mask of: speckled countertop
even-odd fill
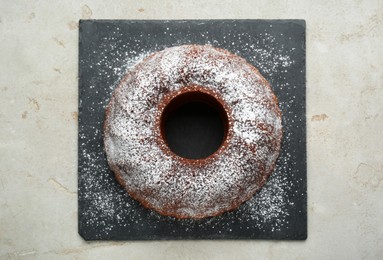
[[[383,164],[383,140],[381,136],[383,125],[383,47],[383,1],[323,2],[298,1],[279,3],[268,1],[245,1],[234,5],[229,1],[119,1],[115,2],[95,1],[37,2],[4,0],[0,5],[0,208],[0,258],[52,259],[57,257],[70,259],[116,258],[149,259],[282,259],[380,259],[383,255]],[[86,242],[77,234],[77,181],[78,19],[175,19],[192,18],[211,19],[228,18],[232,19],[251,18],[265,19],[280,18],[305,19],[307,28],[307,107],[308,139],[308,239],[303,242],[257,241],[176,241],[154,242]]]

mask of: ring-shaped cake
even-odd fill
[[[168,48],[152,54],[134,66],[124,77],[113,93],[107,107],[104,125],[104,143],[108,162],[118,181],[134,199],[138,200],[143,206],[154,210],[163,215],[179,218],[192,218],[196,219],[215,216],[234,209],[253,196],[263,185],[274,169],[280,150],[282,135],[282,118],[276,97],[267,81],[258,70],[244,59],[225,50],[206,45],[185,45]],[[164,132],[163,122],[169,112],[178,106],[193,101],[203,102],[219,112],[225,125],[224,139],[218,150],[206,158],[198,159],[189,159],[176,155],[168,146]]]

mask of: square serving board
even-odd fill
[[[79,124],[78,147],[78,222],[79,234],[86,240],[144,240],[217,239],[258,239],[303,240],[307,238],[307,216],[306,113],[305,40],[305,20],[81,20],[79,31]],[[240,206],[237,210],[225,213],[221,216],[197,220],[180,220],[170,217],[164,217],[151,210],[146,209],[130,197],[114,178],[113,172],[109,169],[103,147],[102,129],[105,113],[105,108],[112,92],[122,77],[131,66],[149,54],[169,47],[186,44],[206,44],[225,49],[242,57],[255,66],[270,83],[279,101],[279,105],[283,115],[283,137],[281,153],[274,172],[260,191],[251,199]]]

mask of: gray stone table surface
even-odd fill
[[[158,1],[154,0],[130,1],[19,1],[1,0],[0,5],[0,259],[83,259],[106,258],[157,259],[382,259],[383,255],[383,56],[383,2],[379,0],[361,1],[237,1],[220,0],[204,1]],[[249,241],[183,241],[127,242],[86,242],[77,234],[77,113],[78,91],[78,19],[225,19],[305,19],[307,28],[307,92],[308,156],[308,240],[301,242],[290,242],[255,240]]]

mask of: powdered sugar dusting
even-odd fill
[[[208,46],[184,45],[166,49],[153,55],[136,65],[113,94],[105,124],[106,128],[104,140],[109,163],[113,169],[122,175],[125,187],[131,195],[149,207],[168,215],[196,218],[212,216],[239,205],[254,194],[271,172],[278,156],[282,132],[280,113],[271,90],[264,79],[244,60],[225,51]],[[165,145],[159,136],[160,130],[156,126],[157,118],[161,113],[158,106],[172,88],[175,93],[194,84],[221,96],[224,102],[229,105],[232,111],[229,122],[229,130],[233,136],[228,139],[227,148],[211,164],[201,167],[189,164],[185,165],[178,160],[164,153]],[[169,95],[174,95],[171,90]],[[160,145],[156,139],[160,139]]]

